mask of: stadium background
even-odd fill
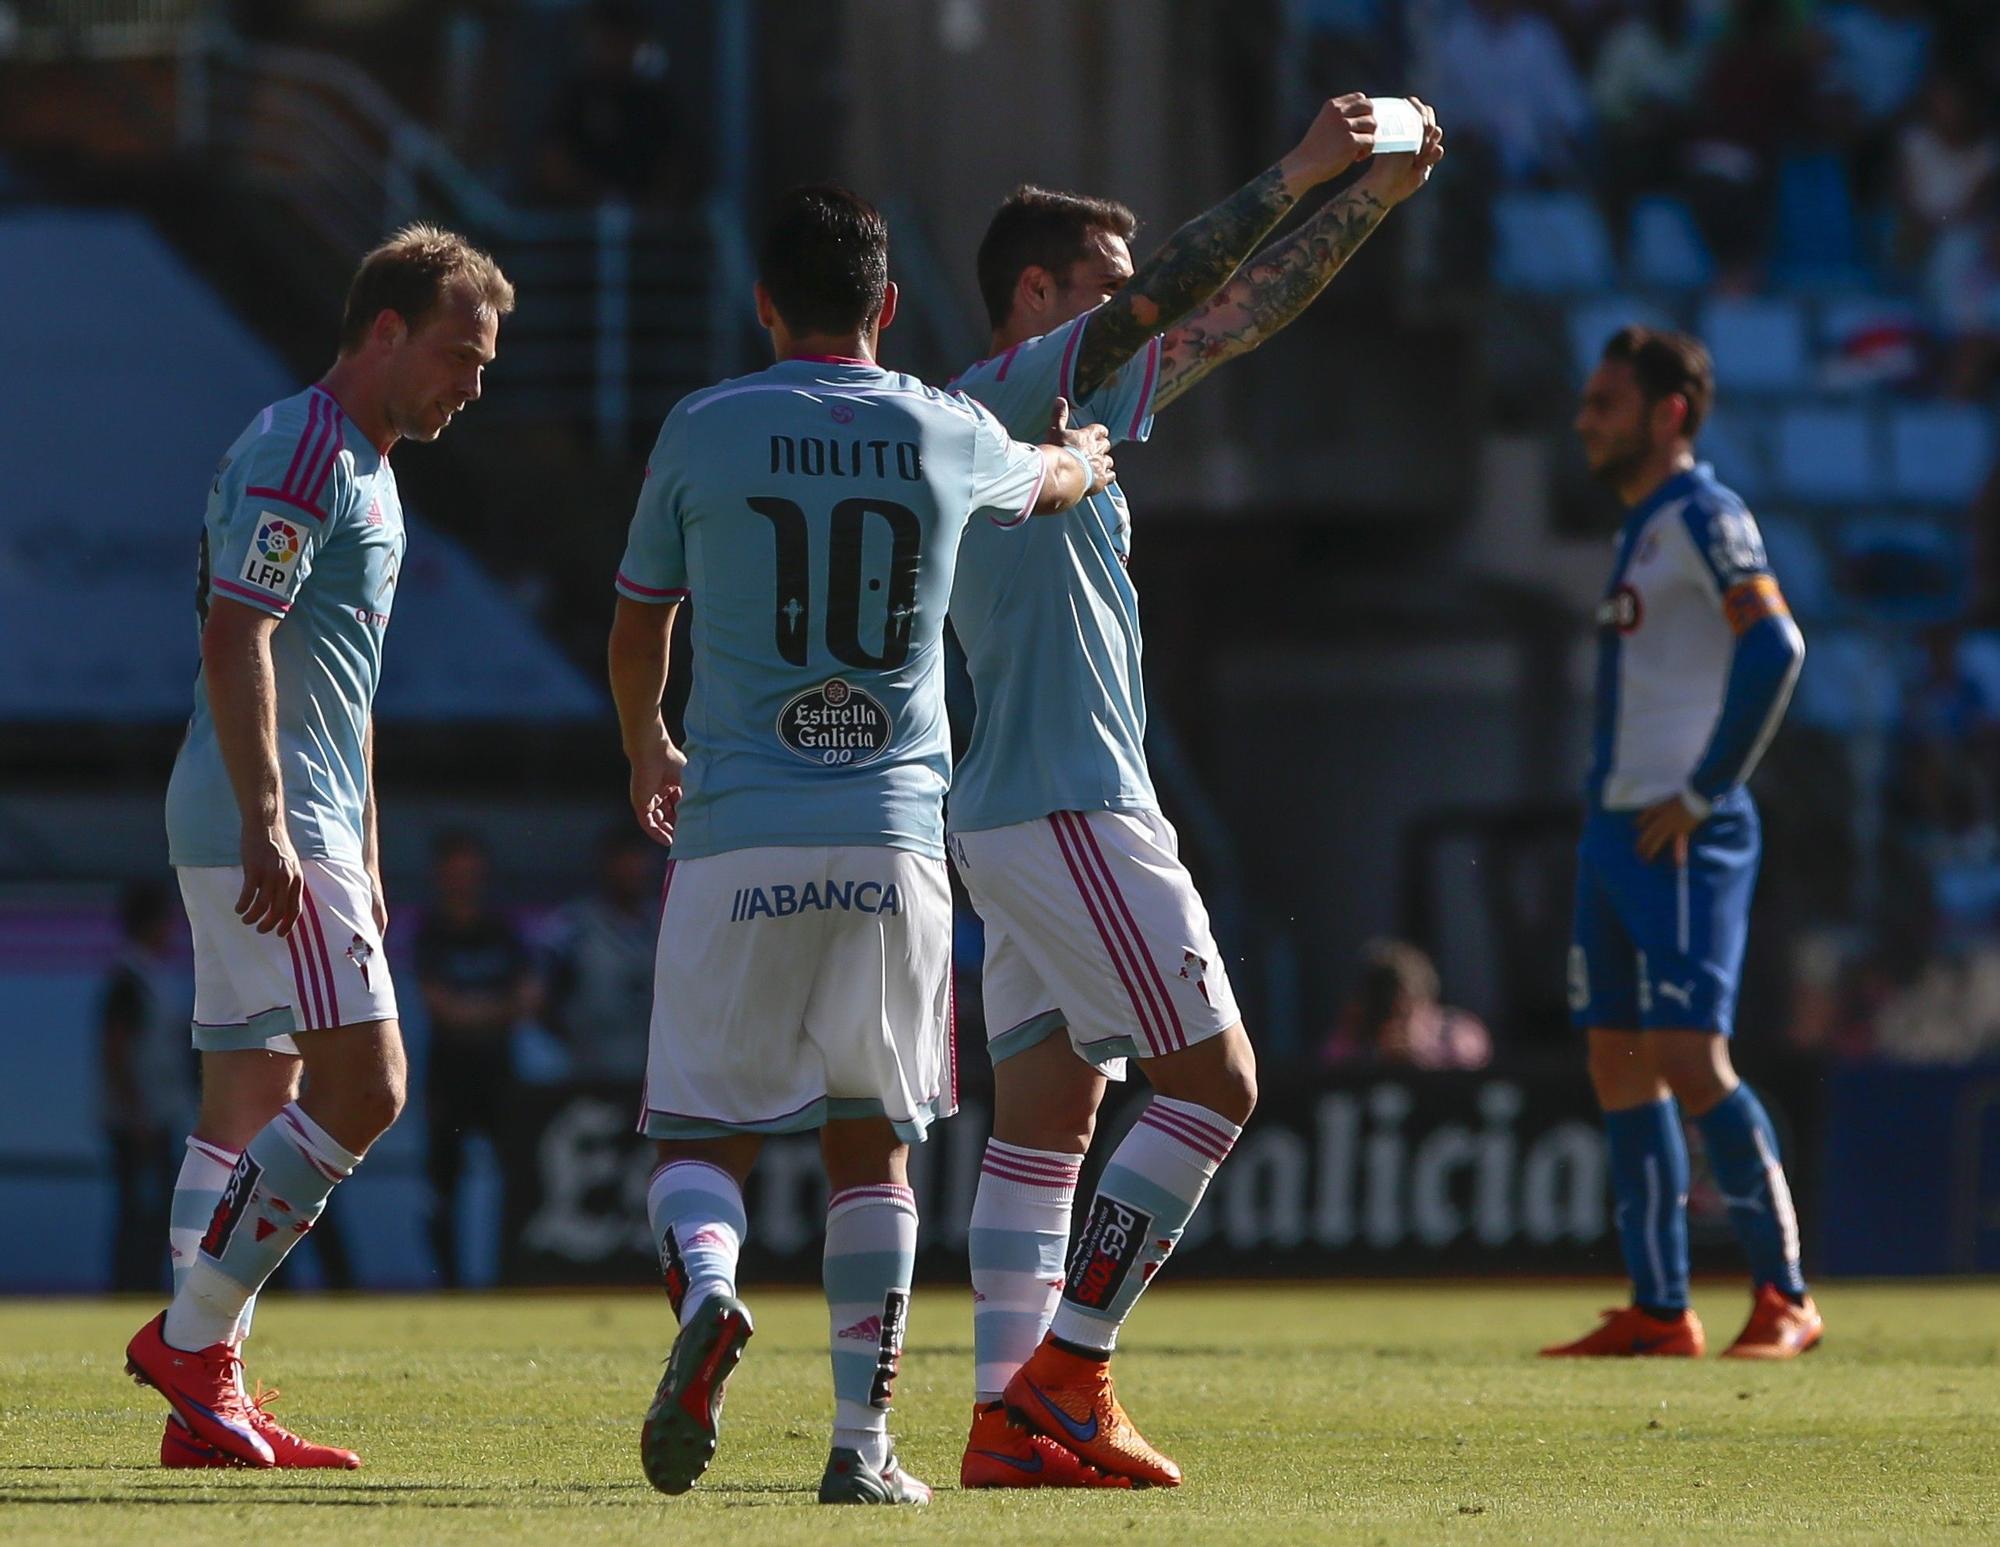
[[[123,885],[165,878],[160,803],[196,660],[189,607],[200,496],[216,456],[248,414],[324,368],[353,260],[396,223],[430,216],[490,244],[521,289],[482,402],[437,446],[397,454],[415,539],[381,704],[380,778],[394,958],[419,1071],[413,1107],[332,1212],[360,1219],[341,1262],[307,1249],[291,1280],[424,1288],[444,1276],[425,1230],[426,1022],[413,945],[434,895],[431,840],[471,829],[492,852],[492,893],[549,977],[548,952],[622,808],[623,771],[599,668],[613,566],[652,432],[681,391],[758,364],[746,250],[764,196],[796,180],[838,176],[885,205],[906,306],[885,358],[939,380],[984,349],[970,258],[989,207],[1021,178],[1119,195],[1142,214],[1141,250],[1281,153],[1329,91],[1422,92],[1448,127],[1449,160],[1286,337],[1209,381],[1120,465],[1136,509],[1156,765],[1266,1061],[1266,1103],[1175,1264],[1181,1274],[1618,1271],[1597,1123],[1563,1010],[1563,956],[1594,603],[1618,512],[1586,479],[1564,431],[1583,363],[1623,320],[1691,324],[1715,349],[1721,406],[1703,449],[1752,502],[1810,646],[1797,703],[1757,782],[1768,834],[1737,1053],[1783,1124],[1812,1269],[1846,1274],[2000,1270],[2000,483],[1994,476],[2000,325],[2000,24],[1979,0],[1537,0],[891,0],[80,3],[0,3],[0,1197],[36,1250],[0,1260],[0,1288],[83,1290],[111,1283],[115,1226],[96,1027]],[[519,1080],[501,1144],[475,1143],[462,1281],[644,1281],[643,1175],[610,1028],[548,1030],[547,992],[501,1045]],[[1418,943],[1492,1044],[1454,1070],[1371,1044],[1352,1003],[1364,946],[1385,935]],[[951,1272],[984,1128],[977,1016],[961,1017],[967,1108],[923,1166],[931,1269]],[[753,1196],[751,1276],[818,1272],[811,1151],[779,1147]],[[1699,1260],[1735,1261],[1720,1203],[1697,1182]],[[959,1005],[976,1008],[977,924],[961,921]]]

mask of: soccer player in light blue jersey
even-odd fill
[[[193,713],[166,798],[169,847],[192,927],[196,973],[193,1039],[202,1056],[202,1105],[171,1203],[175,1298],[128,1346],[128,1371],[166,1396],[172,1411],[160,1455],[167,1466],[358,1467],[352,1451],[300,1440],[243,1393],[240,1357],[256,1294],[402,1106],[406,1065],[382,941],[387,917],[377,857],[372,706],[406,536],[389,451],[399,439],[433,440],[479,390],[514,290],[491,259],[455,235],[422,225],[405,228],[364,259],[348,292],[338,359],[314,387],[262,409],[228,449],[208,497],[195,598],[202,654]]]
[[[1630,327],[1613,336],[1586,386],[1574,425],[1593,473],[1629,508],[1599,618],[1594,753],[1588,780],[1569,975],[1573,1018],[1588,1040],[1588,1068],[1605,1117],[1620,1245],[1633,1283],[1633,1301],[1579,1340],[1542,1350],[1552,1356],[1700,1356],[1706,1339],[1688,1300],[1687,1153],[1681,1114],[1693,1118],[1754,1278],[1752,1313],[1729,1356],[1789,1359],[1819,1343],[1824,1326],[1801,1273],[1798,1226],[1772,1123],[1754,1092],[1736,1076],[1728,1048],[1761,845],[1758,815],[1745,785],[1783,718],[1805,651],[1748,508],[1694,457],[1694,442],[1714,398],[1708,351],[1691,336]]]
[[[819,1130],[830,1190],[824,1261],[835,1401],[833,1443],[819,1493],[824,1503],[924,1504],[931,1491],[896,1464],[887,1425],[908,1310],[918,1220],[906,1170],[908,1146],[957,1105],[950,1018],[951,899],[944,865],[942,801],[950,767],[941,660],[946,601],[967,522],[1014,526],[1071,508],[1112,476],[1104,429],[1066,430],[1058,408],[1019,442],[982,406],[876,365],[877,336],[895,315],[884,220],[863,200],[841,188],[813,186],[785,196],[762,239],[756,299],[777,363],[682,399],[659,432],[619,573],[609,667],[641,827],[673,848],[664,894],[641,1129],[659,1145],[647,1203],[679,1329],[641,1438],[644,1472],[661,1492],[684,1493],[713,1458],[722,1388],[753,1330],[734,1278],[746,1224],[741,1190],[766,1135]],[[680,602],[693,606],[686,757],[670,740],[661,716],[672,626]]]
[[[1115,484],[1058,521],[1038,524],[1015,541],[994,522],[973,523],[951,600],[951,618],[968,660],[977,718],[949,803],[952,856],[986,930],[984,997],[996,1086],[994,1127],[976,1197],[969,1242],[974,1299],[975,1410],[960,1473],[963,1486],[1096,1486],[1101,1478],[1172,1487],[1182,1473],[1127,1420],[1113,1390],[1109,1365],[1119,1327],[1173,1246],[1255,1104],[1255,1062],[1207,916],[1156,799],[1144,756],[1145,706],[1137,597],[1126,572],[1133,523]],[[996,213],[979,252],[979,282],[993,328],[992,353],[956,382],[1018,434],[1033,432],[1060,399],[1119,440],[1145,440],[1154,417],[1222,362],[1250,351],[1300,315],[1393,206],[1422,186],[1443,147],[1430,109],[1420,150],[1378,158],[1362,177],[1284,239],[1250,256],[1301,196],[1371,154],[1375,122],[1368,97],[1329,101],[1294,151],[1173,237],[1135,274],[1128,246],[1136,222],[1122,204],[1023,187]],[[1136,1057],[1155,1092],[1108,1161],[1066,1270],[1064,1258],[1079,1170],[1107,1084]]]

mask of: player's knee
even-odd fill
[[[1619,1110],[1657,1099],[1662,1093],[1660,1073],[1649,1056],[1636,1045],[1636,1039],[1623,1039],[1615,1046],[1593,1038],[1587,1056],[1587,1066],[1593,1088],[1601,1107],[1606,1110]]]
[[[1240,1023],[1213,1040],[1148,1062],[1147,1074],[1156,1091],[1165,1096],[1199,1105],[1238,1127],[1247,1122],[1256,1105],[1258,1094],[1255,1055]]]

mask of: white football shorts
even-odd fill
[[[395,994],[373,914],[373,887],[359,864],[307,856],[301,860],[305,882],[301,916],[288,936],[257,933],[234,913],[244,883],[241,867],[180,867],[177,874],[192,933],[195,965],[194,1046],[201,1051],[265,1050],[296,1055],[294,1033],[398,1018]]]
[[[1179,853],[1175,829],[1156,811],[1058,812],[1035,821],[955,834],[950,843],[960,878],[985,926],[983,994],[990,1055],[995,1063],[1037,1044],[1064,1025],[1077,1053],[1112,1078],[1124,1078],[1126,1057],[1159,1057],[1218,1035],[1241,1018],[1206,910]]]
[[[887,846],[751,847],[669,864],[664,890],[647,1073],[638,1131],[662,1139],[811,1131],[834,1119],[886,1116],[906,1141],[921,1142],[930,1123],[957,1110],[950,967],[952,903],[944,862]]]

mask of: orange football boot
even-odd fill
[[[1599,1326],[1578,1340],[1541,1349],[1542,1357],[1701,1357],[1705,1350],[1705,1334],[1697,1315],[1689,1308],[1673,1321],[1662,1322],[1632,1305],[1603,1311]]]
[[[1758,1286],[1749,1320],[1735,1341],[1724,1352],[1724,1357],[1762,1359],[1790,1359],[1818,1347],[1824,1335],[1824,1322],[1814,1302],[1809,1295],[1801,1305],[1794,1305],[1774,1284]]]
[[[1131,1488],[1131,1478],[1108,1473],[1081,1460],[1075,1453],[1044,1434],[1037,1433],[1009,1419],[1002,1401],[975,1405],[970,1432],[961,1465],[961,1488],[970,1489],[1009,1487],[1032,1488]]]
[[[1085,1463],[1131,1480],[1133,1486],[1179,1486],[1183,1476],[1178,1465],[1149,1444],[1131,1423],[1116,1398],[1108,1358],[1092,1358],[1064,1350],[1047,1336],[1009,1383],[1003,1398],[1008,1413],[1023,1425],[1056,1441]]]

